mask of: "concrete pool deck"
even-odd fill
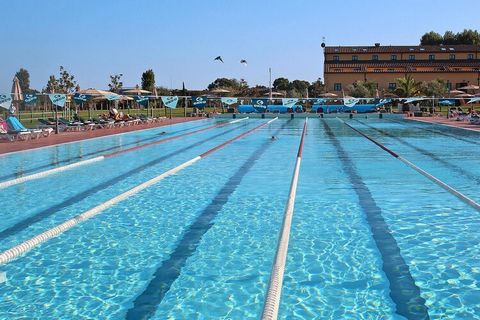
[[[459,128],[472,131],[480,132],[480,125],[469,124],[471,123],[467,121],[457,121],[452,119],[448,119],[444,117],[440,117],[436,116],[438,117],[406,117],[405,120],[417,121],[422,122],[435,124],[447,126],[452,127]]]
[[[18,141],[11,142],[7,140],[0,140],[0,155],[12,152],[28,150],[65,143],[73,142],[112,135],[148,129],[179,123],[197,120],[201,120],[206,118],[190,117],[176,117],[171,119],[164,119],[159,122],[112,128],[106,129],[98,129],[87,131],[61,132],[57,134],[52,133],[49,137],[42,137],[34,140]]]

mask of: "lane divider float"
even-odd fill
[[[36,236],[0,253],[0,265],[5,264],[15,259],[21,255],[31,250],[42,243],[72,228],[80,223],[89,219],[97,215],[103,211],[153,185],[170,176],[175,174],[207,156],[213,152],[218,150],[227,145],[269,124],[278,119],[278,116],[253,128],[197,156],[149,180],[111,199],[64,222]]]
[[[264,304],[262,315],[262,320],[276,320],[278,316],[283,281],[289,242],[292,221],[297,188],[304,143],[304,139],[307,129],[307,125],[308,117],[305,121],[299,146],[297,156],[296,162],[290,186],[290,189],[284,213],[283,221],[279,237],[276,254],[271,273],[267,293]]]
[[[244,120],[248,119],[248,117],[240,119],[234,120],[224,123],[214,125],[200,129],[184,133],[179,135],[173,136],[156,141],[125,149],[100,156],[90,159],[84,160],[67,165],[25,176],[5,181],[0,183],[0,190],[15,185],[29,181],[39,179],[60,172],[66,171],[81,166],[93,163],[125,153],[134,151],[145,148],[151,146],[161,144],[169,141],[178,139],[187,136],[198,133],[215,128],[222,127],[231,124],[237,123]]]
[[[465,203],[469,205],[478,211],[480,211],[480,205],[472,199],[452,187],[446,183],[427,172],[414,164],[380,143],[365,134],[344,121],[343,119],[337,118],[339,120],[344,124],[362,136],[369,140],[382,149],[391,155],[427,178],[447,191],[458,198]]]

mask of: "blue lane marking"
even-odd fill
[[[151,137],[146,138],[142,139],[129,143],[118,146],[108,147],[110,148],[103,149],[77,156],[43,165],[9,174],[0,177],[0,181],[14,178],[18,178],[30,173],[56,166],[85,158],[91,156],[98,155],[104,152],[113,150],[118,149],[143,142],[154,140],[182,132],[194,129],[205,126],[210,124],[204,124],[197,126],[166,133],[163,135],[157,134]]]
[[[383,130],[379,129],[360,121],[355,119],[356,121],[369,128],[378,132],[383,135],[391,138],[398,141],[404,145],[409,147],[424,155],[429,157],[434,160],[442,164],[449,169],[454,171],[461,176],[465,177],[472,181],[474,181],[478,184],[480,184],[480,177],[465,170],[461,167],[455,164],[443,159],[439,157],[433,153],[425,149],[418,147],[399,137],[394,136]]]
[[[145,164],[140,166],[91,188],[86,190],[71,197],[60,203],[36,213],[36,214],[18,222],[12,226],[0,232],[0,241],[27,228],[33,224],[42,220],[69,206],[74,204],[95,193],[102,190],[123,180],[163,161],[188,150],[191,148],[199,146],[211,140],[224,135],[235,130],[242,128],[241,126],[236,126],[231,129],[195,143],[155,159]]]
[[[133,307],[128,310],[126,318],[131,320],[148,319],[154,315],[159,305],[175,280],[179,277],[184,266],[188,258],[194,254],[204,234],[214,225],[213,221],[228,200],[230,196],[236,189],[241,182],[243,178],[273,142],[267,141],[260,146],[243,164],[226,183],[211,202],[189,227],[168,259],[163,262],[155,272],[152,279],[142,293],[133,301]],[[289,120],[273,133],[276,135],[292,120]]]
[[[382,268],[390,284],[390,296],[395,304],[397,313],[411,320],[420,320],[429,319],[428,309],[425,305],[425,301],[420,294],[420,289],[415,283],[408,266],[402,256],[398,245],[382,215],[382,211],[377,205],[370,191],[357,172],[353,162],[336,137],[330,127],[324,119],[322,121],[325,131],[335,147],[339,158],[359,199],[359,204],[366,216],[367,223],[369,224],[375,243],[381,255],[383,263]]]

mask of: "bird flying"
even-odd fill
[[[224,62],[221,56],[217,56],[214,60],[215,62],[217,60],[223,63],[224,63]]]
[[[247,60],[243,59],[239,61],[241,62],[240,63],[246,66],[247,66]]]

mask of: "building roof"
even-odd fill
[[[341,61],[327,62],[328,67],[333,68],[345,68],[368,67],[374,67],[382,68],[386,67],[390,68],[395,67],[407,67],[405,66],[414,67],[476,67],[480,68],[480,63],[476,60],[462,60],[456,61],[446,60],[424,61],[402,61],[396,60],[398,61]]]
[[[426,46],[417,46],[413,45],[411,46],[329,46],[325,47],[325,54],[346,53],[356,54],[381,53],[420,53],[443,52],[471,52],[480,51],[480,45],[448,45]]]

